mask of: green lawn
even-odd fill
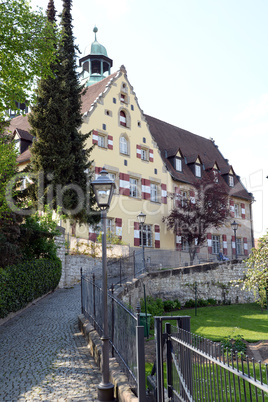
[[[175,315],[179,316],[184,315],[191,315],[191,332],[214,341],[218,341],[225,337],[232,337],[238,335],[240,335],[249,342],[255,342],[268,339],[268,318],[267,311],[261,312],[260,306],[255,303],[248,304],[237,304],[225,306],[206,307],[198,308],[197,311],[197,316],[195,316],[195,309],[186,309],[166,314],[169,315]],[[171,323],[175,325],[175,321]]]

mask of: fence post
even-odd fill
[[[156,349],[156,369],[157,391],[157,402],[164,402],[164,383],[163,368],[162,337],[162,322],[161,317],[156,317],[155,315],[154,320],[154,329],[155,333]]]
[[[92,279],[93,285],[92,284],[93,290],[93,308],[94,324],[94,329],[96,329],[96,310],[95,295],[95,275],[93,272],[93,281]]]
[[[121,287],[122,273],[122,261],[120,257],[120,287]]]
[[[135,249],[133,252],[133,278],[135,278]]]
[[[180,349],[180,353],[182,374],[185,380],[185,384],[186,384],[191,395],[192,395],[193,388],[192,383],[192,359],[191,352],[189,349],[185,348],[181,345]],[[182,336],[185,337],[184,341],[187,341],[187,335],[190,331],[190,316],[182,316],[177,319],[177,324],[178,328],[183,330],[182,332]],[[185,399],[186,395],[183,389],[182,395]],[[186,331],[187,333],[183,332]]]
[[[145,370],[145,360],[144,337],[144,327],[139,325],[140,323],[140,313],[141,309],[139,303],[137,305],[137,317],[136,336],[136,340],[137,362],[137,390],[138,398],[139,402],[145,402],[146,400],[146,393]]]
[[[83,280],[82,271],[82,267],[80,268],[81,282],[81,314],[83,314]]]
[[[114,317],[114,296],[113,298],[114,292],[114,286],[113,283],[111,287],[112,299],[111,303],[112,305],[112,320],[111,335],[112,351],[112,357],[114,357],[114,322],[115,324]]]
[[[167,383],[168,393],[168,397],[173,399],[173,384],[172,365],[172,354],[171,356],[172,350],[172,343],[169,337],[170,334],[171,336],[171,325],[170,323],[166,323],[165,326],[165,332],[167,335],[167,363],[166,361],[167,369]]]

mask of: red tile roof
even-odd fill
[[[30,149],[29,147],[28,149],[18,156],[17,161],[17,163],[21,163],[24,162],[29,161],[31,156]]]
[[[199,155],[205,169],[211,169],[216,162],[219,168],[221,174],[229,172],[231,167],[218,149],[218,148],[213,141],[197,135],[165,122],[151,116],[145,115],[152,136],[159,148],[161,155],[163,161],[175,181],[191,184],[197,179],[190,167],[190,164],[194,163]],[[230,195],[250,200],[254,197],[246,190],[239,180],[237,176],[234,177],[234,187],[230,187],[221,176],[219,178],[220,184],[226,188],[226,190]],[[177,153],[179,149],[184,157],[182,160],[182,172],[176,171],[173,164],[173,159]]]

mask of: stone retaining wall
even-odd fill
[[[130,304],[135,308],[139,300],[144,297],[144,284],[146,291],[146,295],[150,295],[154,297],[158,297],[164,300],[173,300],[178,299],[182,305],[189,299],[195,299],[195,293],[194,286],[197,282],[197,297],[204,299],[213,298],[220,302],[242,303],[253,302],[254,298],[253,293],[241,290],[239,286],[232,286],[230,282],[243,277],[246,270],[245,263],[241,261],[234,261],[223,263],[209,263],[201,265],[154,272],[150,272],[135,280],[125,285],[124,289],[119,291],[118,295],[125,303]]]

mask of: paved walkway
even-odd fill
[[[97,401],[97,385],[101,380],[101,375],[90,354],[83,337],[79,331],[77,323],[77,318],[80,311],[80,286],[76,285],[73,289],[61,289],[55,291],[7,322],[0,326],[0,402],[27,401]]]

